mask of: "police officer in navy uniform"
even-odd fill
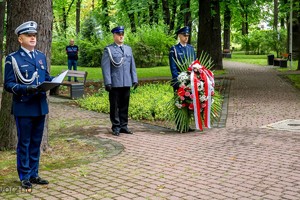
[[[28,189],[32,188],[32,184],[48,184],[48,181],[40,178],[38,173],[40,153],[40,146],[42,139],[46,114],[48,114],[48,106],[46,93],[39,90],[37,86],[45,81],[51,81],[52,79],[49,74],[47,66],[46,57],[42,52],[35,50],[37,29],[37,23],[33,21],[29,21],[22,24],[16,28],[15,33],[21,46],[18,51],[12,53],[7,56],[5,62],[5,69],[4,86],[5,90],[13,94],[12,109],[16,124],[18,140],[17,147],[17,169],[22,188]]]
[[[177,78],[180,73],[182,68],[185,67],[185,71],[187,68],[195,59],[196,61],[196,55],[193,46],[191,46],[188,42],[189,37],[190,33],[190,28],[187,26],[185,26],[176,31],[176,33],[179,39],[179,43],[175,45],[170,48],[169,57],[170,69],[172,76],[172,85],[175,93],[179,88],[179,84]],[[180,123],[175,120],[175,123],[177,124],[177,128],[179,131],[178,124]],[[188,131],[193,131],[195,130],[189,127]],[[181,67],[179,66],[177,65],[181,65]]]
[[[135,63],[131,47],[123,44],[124,40],[124,26],[119,26],[112,29],[111,31],[113,34],[114,43],[105,47],[103,55],[101,64],[102,68],[102,72],[104,80],[105,90],[109,92],[110,112],[110,118],[112,126],[113,135],[118,136],[122,133],[129,134],[134,133],[128,129],[128,111],[130,95],[130,87],[134,87],[135,90],[138,85],[138,82]]]
[[[193,46],[191,46],[188,42],[189,37],[190,33],[190,28],[187,26],[185,26],[176,31],[176,33],[179,39],[179,43],[171,47],[169,54],[169,58],[170,68],[172,76],[172,85],[175,91],[179,88],[179,84],[177,82],[177,78],[181,71],[179,66],[176,64],[178,63],[181,65],[188,66],[192,63],[184,63],[187,62],[196,60],[196,55]]]

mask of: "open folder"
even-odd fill
[[[59,75],[53,78],[52,81],[45,81],[41,84],[36,87],[42,91],[47,91],[54,88],[55,87],[60,85],[63,81],[68,72],[68,70],[65,71]]]

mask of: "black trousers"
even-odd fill
[[[112,130],[115,131],[120,131],[120,129],[127,129],[128,121],[128,111],[130,95],[130,87],[120,87],[116,88],[111,88],[113,89],[109,92],[110,112],[110,118],[112,125]]]

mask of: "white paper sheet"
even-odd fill
[[[51,82],[56,83],[62,83],[64,79],[68,72],[68,70],[65,71],[59,75],[53,78]]]

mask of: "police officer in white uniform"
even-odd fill
[[[105,89],[109,92],[110,112],[110,118],[112,126],[113,135],[118,136],[122,133],[129,134],[134,133],[128,129],[128,111],[130,95],[130,87],[134,86],[134,90],[138,86],[138,82],[135,63],[131,47],[123,44],[124,40],[124,26],[119,26],[112,29],[111,31],[113,34],[114,43],[105,47],[103,55],[101,64],[102,68],[102,72],[104,80]]]
[[[43,82],[52,80],[48,72],[46,57],[42,52],[35,50],[37,29],[37,23],[33,21],[29,21],[22,24],[15,29],[15,33],[21,46],[19,50],[8,55],[5,61],[5,69],[4,86],[5,90],[13,94],[12,113],[15,118],[18,138],[17,151],[17,169],[22,188],[28,189],[32,188],[32,184],[48,184],[48,181],[40,178],[38,173],[40,153],[40,146],[42,139],[46,114],[48,114],[48,106],[46,93],[39,90],[37,86]]]

